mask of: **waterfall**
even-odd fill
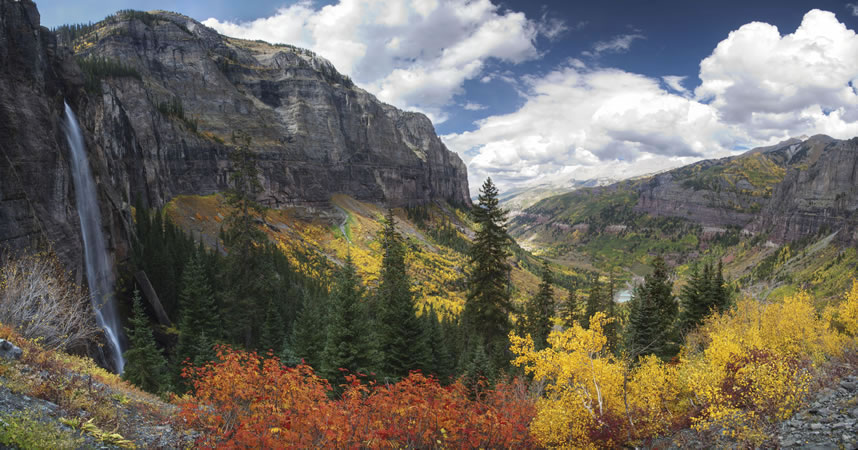
[[[81,132],[76,116],[67,103],[65,105],[66,123],[65,130],[72,156],[71,163],[74,185],[83,241],[87,280],[93,306],[95,310],[98,325],[103,329],[107,338],[115,370],[120,374],[123,372],[125,362],[122,355],[123,351],[120,340],[121,326],[113,293],[114,285],[113,273],[102,230],[100,211],[97,201],[95,182],[89,165]]]

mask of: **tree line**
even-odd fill
[[[723,309],[729,303],[720,266],[693,270],[691,280],[676,300],[666,264],[658,257],[643,285],[637,287],[625,314],[614,301],[615,283],[613,272],[605,284],[596,274],[579,288],[573,285],[565,302],[554,303],[556,281],[549,264],[544,261],[539,271],[541,279],[537,293],[520,307],[512,303],[511,264],[513,242],[506,230],[507,213],[499,204],[497,187],[487,178],[470,213],[476,235],[466,249],[469,257],[467,298],[460,318],[441,320],[431,308],[419,308],[406,265],[407,244],[397,229],[394,211],[388,210],[378,237],[383,254],[378,287],[368,292],[350,257],[331,270],[331,280],[316,280],[298,272],[279,248],[272,246],[258,225],[266,210],[254,199],[260,188],[257,171],[248,136],[238,133],[233,138],[231,187],[225,195],[229,209],[221,236],[225,248],[209,248],[183,232],[158,210],[150,211],[140,205],[136,208],[137,241],[134,247],[133,269],[146,271],[167,313],[178,325],[156,346],[146,309],[135,292],[133,296],[133,315],[128,332],[131,343],[125,377],[153,392],[186,390],[180,374],[187,363],[198,365],[217,359],[212,346],[222,344],[276,354],[287,364],[307,363],[336,386],[344,383],[348,374],[363,373],[382,381],[398,381],[416,369],[446,382],[462,377],[470,387],[512,372],[509,335],[512,330],[532,336],[538,348],[545,348],[556,316],[562,326],[589,325],[589,318],[600,311],[608,317],[605,331],[611,351],[639,355],[655,354],[667,358],[676,353],[681,332],[697,325],[713,308]]]

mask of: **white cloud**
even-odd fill
[[[542,77],[527,77],[526,102],[522,108],[510,114],[494,116],[478,121],[475,131],[442,136],[448,146],[464,155],[469,165],[471,184],[476,188],[484,177],[491,176],[502,185],[526,184],[536,178],[541,182],[551,179],[558,181],[604,177],[623,178],[686,164],[702,157],[729,155],[731,146],[743,140],[742,134],[719,121],[714,108],[661,89],[659,80],[614,69],[581,69],[580,62],[576,65],[568,64]]]
[[[710,104],[717,109],[725,122],[745,126],[756,138],[764,138],[780,131],[803,134],[822,133],[841,134],[848,129],[852,135],[858,133],[854,122],[858,113],[858,96],[854,87],[858,77],[858,36],[837,20],[832,12],[812,10],[806,14],[797,30],[793,33],[782,36],[774,25],[757,22],[749,23],[730,33],[701,64],[700,73],[701,85],[695,89],[695,97]]]
[[[305,0],[279,10],[274,16],[243,23],[222,22],[213,18],[202,22],[224,34],[236,37],[287,43],[311,49],[330,60],[337,68],[384,101],[397,106],[427,113],[436,123],[445,120],[444,108],[454,103],[453,97],[463,92],[463,85],[466,80],[483,78],[485,64],[491,60],[514,65],[540,57],[534,43],[540,34],[554,39],[565,31],[565,23],[555,20],[533,21],[522,13],[501,9],[489,0],[343,0],[317,9],[313,3]]]
[[[606,41],[598,41],[593,46],[593,50],[582,52],[583,55],[592,57],[596,57],[604,53],[622,53],[628,51],[635,40],[641,39],[645,39],[645,36],[641,34],[625,34],[616,36]]]
[[[683,85],[684,77],[666,76],[659,79],[614,69],[598,68],[573,59],[542,77],[525,77],[524,104],[517,112],[480,119],[473,131],[442,136],[449,147],[461,153],[468,163],[473,189],[489,174],[503,187],[552,180],[562,182],[601,177],[621,178],[655,172],[701,159],[731,155],[738,148],[772,144],[789,137],[822,133],[843,139],[858,135],[858,37],[830,13],[814,10],[807,13],[796,32],[782,36],[774,26],[754,21],[730,33],[700,65],[701,85],[692,93]],[[626,49],[625,44],[594,46],[594,50]]]
[[[846,4],[846,8],[850,10],[851,14],[854,16],[858,16],[858,4],[848,3]]]
[[[688,89],[682,86],[682,82],[688,77],[684,76],[663,76],[662,79],[668,87],[681,94],[685,95],[689,93]]]
[[[463,109],[470,111],[478,111],[487,109],[488,107],[484,105],[477,103],[471,102],[467,102],[467,103],[463,105]]]

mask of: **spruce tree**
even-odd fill
[[[132,327],[125,329],[130,342],[130,348],[123,355],[127,362],[122,378],[149,392],[156,393],[169,391],[169,377],[166,360],[161,352],[157,347],[142,302],[139,291],[135,289],[133,295],[132,304],[133,314],[129,320]]]
[[[250,148],[250,136],[243,132],[234,132],[232,141],[234,148],[230,155],[232,172],[230,176],[231,184],[225,195],[229,211],[224,221],[226,227],[223,237],[228,250],[227,266],[229,303],[225,307],[231,319],[231,337],[233,342],[242,342],[248,349],[258,337],[253,335],[257,323],[262,314],[267,296],[261,292],[271,280],[272,274],[266,264],[268,258],[261,258],[257,248],[266,242],[266,237],[256,224],[257,216],[264,218],[265,209],[255,198],[261,189],[255,158]]]
[[[279,309],[275,303],[274,298],[269,296],[265,310],[265,316],[260,334],[259,345],[259,350],[263,351],[274,350],[280,350],[282,346],[284,334],[284,326]]]
[[[561,316],[563,320],[563,326],[568,329],[572,327],[576,324],[583,326],[587,325],[582,320],[582,308],[578,297],[577,286],[574,285],[569,288],[567,297],[561,306]]]
[[[336,386],[345,382],[344,375],[341,369],[354,373],[368,371],[371,362],[367,335],[369,331],[366,319],[366,312],[362,303],[364,292],[359,276],[349,254],[344,267],[339,271],[330,297],[329,304],[327,333],[321,367],[322,373]]]
[[[389,209],[384,220],[380,238],[383,254],[379,285],[376,302],[375,349],[378,353],[379,372],[384,376],[396,379],[406,376],[410,370],[425,369],[428,364],[426,360],[429,349],[422,332],[421,323],[416,314],[410,278],[407,273],[405,264],[406,248],[402,236],[396,231],[393,211]]]
[[[585,306],[584,321],[587,329],[589,328],[589,324],[592,317],[595,313],[600,312],[604,310],[604,305],[601,282],[600,284],[598,273],[592,278],[589,293]]]
[[[455,361],[445,335],[445,327],[440,321],[434,309],[430,307],[423,315],[427,338],[428,345],[431,355],[431,362],[430,367],[425,371],[435,375],[441,381],[445,381],[454,375]]]
[[[553,275],[547,261],[543,261],[541,280],[537,294],[529,301],[526,307],[525,327],[524,331],[532,337],[536,350],[541,350],[547,347],[547,339],[552,327],[552,323],[551,319],[554,314],[555,305],[554,302]]]
[[[303,300],[302,306],[297,314],[288,345],[290,351],[299,359],[320,371],[323,358],[323,353],[326,341],[327,311],[327,297],[306,295]]]
[[[204,363],[211,354],[210,347],[219,336],[221,325],[217,307],[200,254],[196,254],[188,262],[183,273],[180,300],[182,306],[181,317],[179,324],[180,332],[176,352],[180,365],[186,358],[196,364]]]
[[[477,204],[472,208],[472,218],[476,228],[476,234],[470,250],[470,271],[468,279],[469,285],[463,316],[464,323],[467,328],[470,347],[478,342],[486,347],[484,352],[496,367],[507,367],[509,358],[508,349],[508,336],[510,329],[509,315],[513,308],[510,297],[510,276],[511,268],[507,260],[509,253],[508,248],[511,241],[505,226],[507,211],[499,206],[498,191],[491,179],[487,178],[480,190]]]
[[[629,331],[627,339],[629,352],[633,355],[638,356],[653,354],[665,359],[674,355],[677,350],[675,329],[678,307],[672,292],[672,284],[669,279],[669,273],[665,261],[659,256],[653,261],[653,272],[646,276],[644,285],[636,288],[630,309],[629,324]]]

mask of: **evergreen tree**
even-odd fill
[[[586,328],[589,328],[589,322],[592,316],[596,313],[604,310],[604,304],[601,284],[597,273],[592,279],[589,294],[585,306],[585,322]]]
[[[364,292],[359,276],[349,255],[344,266],[340,271],[335,282],[329,303],[327,334],[323,354],[323,360],[321,366],[321,372],[336,386],[346,382],[341,368],[353,373],[368,371],[370,363],[369,347],[367,337],[369,331],[365,319],[366,313],[362,303]]]
[[[583,320],[582,306],[578,297],[577,286],[569,287],[567,299],[561,304],[561,314],[564,327],[568,329],[577,324],[581,326],[586,326]]]
[[[275,303],[273,297],[269,297],[265,310],[265,316],[260,334],[259,347],[260,351],[277,350],[281,350],[284,336],[284,327],[280,312]]]
[[[307,295],[304,299],[302,306],[297,315],[288,344],[289,350],[299,359],[319,370],[323,359],[323,353],[326,341],[327,307],[327,298],[323,296],[313,296]]]
[[[447,340],[445,338],[445,330],[434,309],[430,307],[423,315],[426,338],[431,358],[431,363],[426,372],[434,374],[440,381],[444,381],[454,375],[455,361]]]
[[[132,327],[125,329],[130,342],[130,348],[123,355],[127,362],[122,378],[149,392],[158,393],[169,391],[169,377],[166,360],[161,352],[157,347],[142,302],[139,291],[135,289],[133,295],[132,303],[133,313],[129,320]]]
[[[243,132],[234,132],[232,141],[235,147],[230,156],[233,171],[230,177],[231,185],[225,194],[226,202],[229,207],[229,212],[224,221],[226,227],[223,238],[228,249],[228,297],[227,312],[231,320],[232,342],[242,342],[245,347],[250,348],[257,337],[253,335],[270,292],[259,292],[270,286],[272,274],[266,258],[261,258],[257,249],[267,241],[264,233],[256,226],[257,216],[264,218],[264,208],[256,200],[257,193],[261,190],[255,158],[250,149],[250,136]]]
[[[472,210],[472,216],[476,229],[476,234],[470,250],[470,261],[469,286],[463,316],[464,323],[467,328],[469,341],[473,343],[478,342],[486,346],[485,352],[491,361],[499,367],[507,367],[509,358],[508,349],[508,336],[510,329],[509,314],[513,309],[510,297],[510,276],[511,268],[507,260],[509,253],[508,248],[511,241],[505,226],[507,211],[499,206],[498,191],[489,177],[481,188],[477,203]]]
[[[683,332],[689,331],[699,325],[706,312],[703,310],[704,304],[702,293],[705,286],[703,277],[696,263],[691,268],[689,275],[688,281],[680,290],[679,298],[682,309],[680,316],[680,327]]]
[[[393,211],[389,209],[383,224],[380,238],[383,254],[379,288],[377,292],[375,333],[376,339],[374,350],[378,352],[379,372],[386,377],[401,378],[407,375],[410,370],[419,369],[426,369],[429,364],[426,356],[431,352],[422,333],[421,323],[416,314],[410,278],[407,273],[405,263],[406,249],[402,236],[396,231]]]
[[[692,269],[688,282],[682,289],[680,295],[680,302],[682,307],[681,320],[681,331],[687,332],[702,324],[706,317],[713,312],[721,312],[729,307],[729,295],[726,289],[721,261],[716,268],[708,263],[704,265],[702,274],[696,266]]]
[[[529,301],[526,307],[525,327],[524,331],[532,337],[536,349],[541,350],[547,347],[547,339],[552,327],[552,323],[551,319],[554,314],[555,305],[554,301],[553,276],[547,261],[543,261],[541,280],[537,294]]]
[[[180,332],[176,352],[179,363],[187,359],[196,364],[204,363],[211,354],[211,346],[218,337],[221,326],[219,314],[202,261],[201,256],[197,253],[188,262],[183,273],[180,300],[182,306],[181,319],[179,323]]]
[[[667,358],[674,355],[677,350],[675,330],[675,322],[677,315],[678,307],[672,292],[672,284],[669,279],[669,273],[665,262],[662,257],[657,257],[653,264],[653,272],[646,277],[644,285],[636,288],[630,308],[629,323],[629,331],[627,339],[629,352],[638,357],[643,355],[654,354],[662,358]]]
[[[714,296],[715,300],[714,305],[715,309],[722,312],[730,308],[731,301],[729,292],[726,285],[726,281],[723,275],[723,262],[719,259],[717,267],[713,275],[714,275],[713,289],[715,292]]]

